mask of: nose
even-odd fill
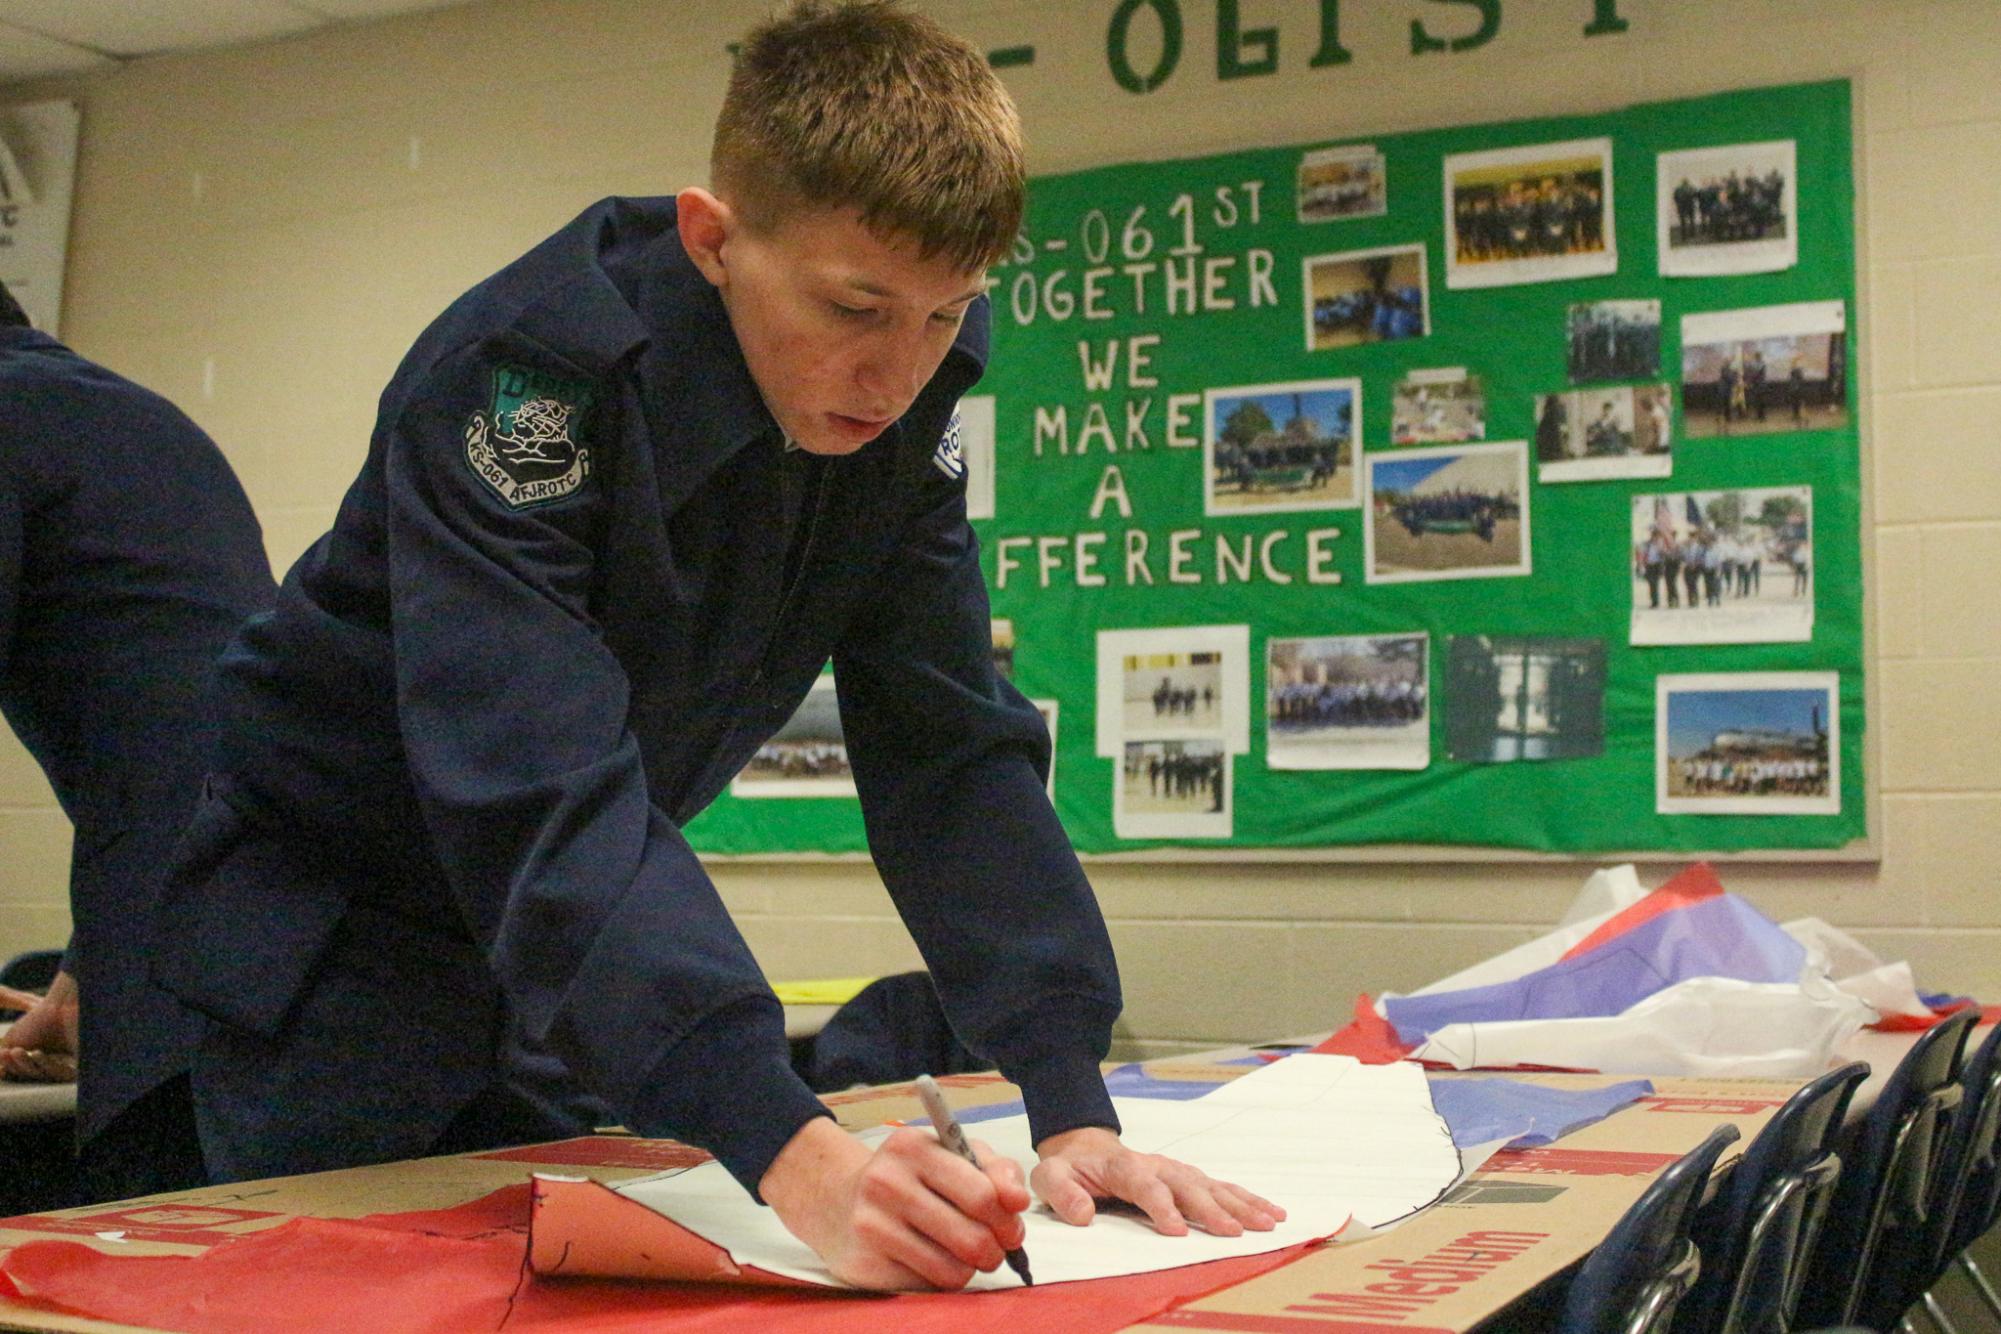
[[[856,382],[867,396],[868,404],[883,417],[899,416],[914,400],[935,369],[935,362],[919,335],[892,333],[871,341],[856,366]]]

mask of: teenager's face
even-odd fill
[[[854,210],[800,212],[768,231],[749,227],[723,203],[707,197],[720,210],[713,243],[698,233],[689,253],[720,291],[747,364],[767,406],[789,437],[811,453],[835,455],[858,451],[904,413],[941,364],[972,302],[983,291],[983,272],[963,270],[943,255],[920,259],[916,242],[900,236],[886,239],[863,226]]]

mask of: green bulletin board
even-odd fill
[[[964,407],[975,524],[1017,687],[1056,706],[1055,805],[1080,852],[1434,843],[1557,852],[1836,849],[1864,836],[1862,590],[1849,85],[1833,81],[1645,105],[1589,116],[1473,126],[1088,170],[1034,180],[1024,237],[991,276],[996,346],[988,375]],[[1406,768],[1274,768],[1273,707],[1272,640],[1424,636],[1421,723],[1397,722]],[[1741,167],[1746,184],[1789,142],[1785,196],[1751,230],[1795,254],[1771,271],[1662,276],[1663,232],[1710,207],[1657,194],[1658,154],[1677,178]],[[1696,587],[1716,635],[1778,642],[1666,642],[1696,618],[1653,609],[1635,571],[1649,559],[1637,512],[1723,552],[1756,550],[1763,582],[1741,608]],[[698,849],[728,853],[864,850],[853,798],[724,796],[687,830]],[[1672,420],[1661,475],[1544,481],[1537,454],[1555,439],[1539,395],[1572,392],[1573,452],[1604,384],[1639,387],[1626,411],[1628,451],[1652,411]],[[1542,171],[1561,176],[1570,199],[1610,196],[1610,219],[1579,204],[1555,263],[1478,254],[1483,239],[1509,246],[1509,226],[1474,211]],[[1659,302],[1658,372],[1575,383],[1574,306]],[[1462,370],[1484,390],[1484,436],[1460,444],[1392,444],[1397,385]],[[1115,783],[1134,807],[1174,780],[1161,756],[1229,751],[1226,789],[1205,774],[1198,813],[1115,818]],[[1733,708],[1809,673],[1832,707],[1811,714],[1822,751]],[[1555,652],[1502,730],[1520,734],[1494,742],[1492,679],[1526,636]],[[1693,682],[1673,717],[1715,739],[1690,760],[1657,757],[1658,677],[1742,673]],[[1400,541],[1466,561],[1480,577],[1406,578]],[[1676,769],[1750,799],[1661,802],[1658,789]],[[1591,715],[1582,746],[1529,738],[1563,707],[1566,720]],[[1471,501],[1424,467],[1497,487],[1498,502]],[[1679,267],[1756,248],[1674,244]],[[1099,634],[1153,631],[1115,651],[1101,674]],[[1374,315],[1342,301],[1359,273],[1373,286]],[[1716,343],[1722,359],[1694,350],[1684,387],[1683,316],[1692,342]],[[1143,699],[1157,674],[1177,693]],[[1422,313],[1396,302],[1421,285]],[[1137,734],[1183,737],[1145,750]]]

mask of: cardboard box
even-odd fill
[[[1508,1306],[1584,1256],[1662,1168],[1699,1143],[1721,1122],[1737,1124],[1747,1144],[1796,1085],[1762,1080],[1656,1079],[1657,1094],[1548,1148],[1501,1153],[1439,1205],[1371,1241],[1327,1246],[1290,1265],[1175,1309],[1138,1328],[1422,1334],[1462,1330]],[[701,1160],[700,1152],[672,1142],[603,1135],[493,1152],[412,1161],[190,1191],[133,1201],[0,1220],[0,1247],[61,1238],[124,1255],[191,1255],[299,1217],[337,1218],[455,1208],[543,1171],[616,1182]],[[860,1128],[923,1115],[910,1084],[826,1096],[842,1125]],[[135,1327],[52,1314],[0,1298],[0,1328],[33,1331],[130,1331]],[[943,1077],[955,1107],[1012,1102],[1019,1091],[994,1074]],[[1222,1082],[1244,1073],[1244,1067],[1167,1059],[1146,1067],[1157,1078]],[[1625,1077],[1547,1074],[1536,1079],[1558,1087],[1598,1087]]]

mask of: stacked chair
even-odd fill
[[[1702,1144],[1666,1168],[1611,1230],[1606,1239],[1586,1259],[1570,1285],[1558,1323],[1558,1334],[1649,1334],[1666,1330],[1679,1302],[1697,1282],[1701,1261],[1689,1233],[1712,1170],[1722,1151],[1740,1137],[1735,1126],[1723,1125],[1714,1130]]]
[[[1931,1223],[1948,1177],[1956,1113],[1967,1100],[1961,1082],[1963,1050],[1976,1014],[1968,1010],[1948,1017],[1922,1035],[1892,1073],[1869,1111],[1841,1134],[1838,1148],[1844,1167],[1798,1300],[1798,1324],[1806,1329],[1858,1324],[1877,1330],[1889,1330],[1931,1281],[1930,1273],[1906,1273],[1932,1236]]]
[[[1674,1334],[1785,1334],[1790,1329],[1806,1270],[1843,1166],[1833,1145],[1856,1087],[1869,1073],[1868,1065],[1856,1062],[1812,1081],[1789,1098],[1745,1151],[1715,1195],[1699,1212],[1691,1231],[1703,1259],[1700,1280],[1676,1313]]]
[[[1959,1082],[1961,1100],[1942,1145],[1925,1204],[1922,1226],[1887,1238],[1879,1252],[1879,1289],[1864,1294],[1858,1306],[1857,1321],[1883,1330],[1919,1303],[1946,1334],[1958,1334],[1930,1291],[1961,1258],[1977,1292],[1992,1305],[1992,1290],[1964,1250],[1994,1222],[1996,1137],[2001,1134],[2001,1026],[1995,1026],[1962,1066]]]

